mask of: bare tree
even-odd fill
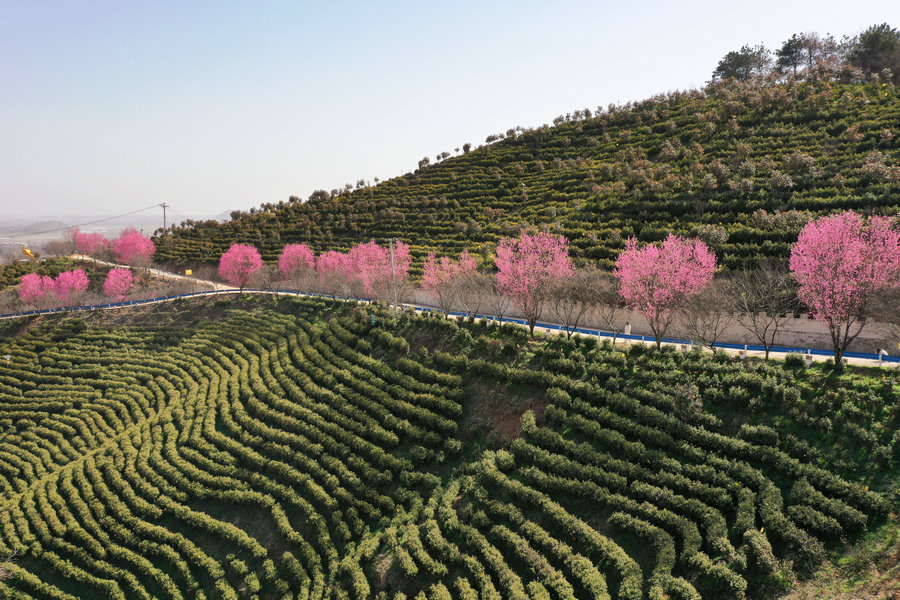
[[[78,232],[78,227],[71,227],[65,230],[60,240],[60,246],[64,253],[68,254],[72,254],[77,251],[76,236]]]
[[[613,333],[613,344],[615,344],[618,335],[622,330],[620,317],[623,311],[622,299],[618,292],[617,281],[610,273],[598,273],[594,283],[594,305],[602,328]]]
[[[57,256],[67,256],[72,253],[72,245],[63,239],[54,239],[41,245],[42,254],[48,257]]]
[[[460,279],[457,283],[458,302],[461,308],[466,312],[468,317],[474,317],[487,302],[490,296],[493,292],[493,285],[494,279],[492,275],[481,273],[476,273],[470,276]]]
[[[402,304],[408,301],[413,296],[414,290],[413,283],[407,275],[395,274],[389,281],[383,293],[378,295],[378,298],[398,308],[402,308]],[[357,297],[363,294],[357,293]]]
[[[870,305],[871,318],[887,326],[887,335],[893,338],[895,341],[900,342],[900,294],[897,293],[897,288],[893,288],[885,287],[877,292]]]
[[[733,315],[729,309],[728,300],[732,293],[732,289],[729,281],[722,279],[715,279],[689,300],[679,316],[678,329],[689,338],[698,340],[703,345],[714,351],[714,344],[718,342],[727,329],[734,321]]]
[[[264,290],[271,291],[276,291],[280,289],[281,277],[277,267],[273,265],[264,265],[251,278],[250,284]]]
[[[497,285],[496,275],[490,275],[490,290],[485,299],[485,305],[488,311],[502,323],[503,316],[508,312],[512,301],[498,290]]]
[[[336,299],[340,297],[346,298],[357,297],[358,288],[343,272],[331,271],[319,274],[315,289],[320,293]]]
[[[287,278],[292,289],[301,292],[307,293],[316,289],[318,285],[316,271],[313,269],[294,269],[289,274]],[[277,289],[281,289],[281,283],[284,282],[283,275],[274,271],[271,275],[274,279],[274,283]]]
[[[730,305],[739,324],[752,333],[765,349],[765,358],[768,359],[770,351],[780,331],[793,317],[794,312],[799,309],[796,283],[787,270],[775,267],[766,262],[756,269],[739,272],[731,280]]]
[[[599,276],[599,272],[593,269],[582,269],[574,271],[573,276],[557,281],[549,291],[548,298],[548,304],[551,312],[564,328],[567,338],[570,338],[577,328],[579,322],[595,300],[595,283]]]

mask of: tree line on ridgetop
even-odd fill
[[[870,27],[856,36],[845,36],[838,42],[830,33],[823,36],[815,32],[795,33],[773,53],[762,44],[753,46],[746,44],[738,50],[727,53],[719,62],[712,74],[712,81],[730,79],[747,80],[755,76],[766,76],[771,74],[798,78],[833,79],[852,81],[870,80],[875,77],[889,81],[900,71],[900,31],[885,23]]]

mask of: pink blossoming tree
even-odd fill
[[[474,257],[466,249],[461,253],[457,262],[461,276],[466,276],[474,274],[477,270],[477,263]]]
[[[446,317],[460,298],[463,292],[462,285],[466,279],[474,275],[476,271],[476,262],[467,251],[463,251],[457,262],[445,256],[437,259],[434,253],[429,254],[424,264],[423,289],[432,293],[440,309]]]
[[[96,256],[101,253],[109,247],[109,242],[101,233],[86,233],[82,232],[76,228],[73,232],[74,243],[76,251],[87,256]]]
[[[112,248],[118,261],[127,264],[134,266],[145,267],[149,265],[151,258],[155,252],[155,245],[152,240],[144,236],[134,228],[130,228],[123,231],[121,235],[112,242]]]
[[[262,268],[263,264],[260,253],[254,246],[247,244],[234,244],[221,256],[218,270],[219,276],[230,285],[240,288],[241,293],[254,274]]]
[[[323,293],[334,298],[340,295],[350,295],[350,268],[347,254],[336,251],[328,251],[320,254],[316,261],[316,271],[319,289]]]
[[[29,273],[21,278],[18,290],[19,296],[22,302],[27,305],[41,305],[54,290],[54,282],[52,277],[46,276],[42,276],[36,273]]]
[[[121,303],[132,289],[133,283],[133,277],[132,272],[128,269],[117,268],[109,271],[104,284],[104,293],[109,297],[118,299]]]
[[[870,317],[870,304],[876,294],[886,289],[894,289],[900,295],[900,232],[887,217],[872,217],[866,223],[861,216],[852,211],[824,217],[806,225],[793,246],[789,263],[792,274],[799,285],[798,296],[810,309],[814,318],[825,324],[831,334],[836,370],[841,368],[843,355],[849,345],[859,334]]]
[[[398,303],[400,298],[403,293],[411,261],[409,246],[401,241],[393,242],[393,267],[389,249],[377,245],[373,240],[364,244],[360,244],[351,249],[348,254],[349,268],[353,278],[358,282],[364,295],[371,298],[379,298],[387,300],[393,303]]]
[[[631,238],[627,241],[625,250],[618,257],[613,273],[619,281],[619,292],[627,306],[639,312],[646,318],[655,337],[658,349],[661,345],[661,341],[686,301],[701,290],[713,277],[716,266],[715,256],[701,240],[687,240],[671,234],[661,245],[649,245],[639,248],[636,239]]]
[[[528,322],[529,330],[532,335],[536,321],[540,316],[549,293],[560,280],[571,277],[573,271],[566,238],[546,233],[541,233],[536,235],[522,234],[519,239],[506,238],[501,241],[496,252],[495,263],[498,269],[497,278],[498,289],[504,295],[510,298],[520,309]]]
[[[315,255],[309,246],[305,244],[289,244],[284,247],[278,263],[278,269],[283,280],[290,280],[296,290],[307,290],[315,273]]]
[[[83,269],[75,269],[73,270],[61,272],[54,281],[54,293],[57,298],[63,305],[67,305],[76,303],[82,293],[86,291],[89,285],[89,280]]]

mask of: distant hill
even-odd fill
[[[14,221],[0,222],[0,237],[4,236],[33,234],[49,230],[57,230],[69,226],[65,223],[58,220],[22,221],[22,222]]]
[[[784,258],[802,225],[813,215],[848,209],[895,215],[900,205],[900,91],[896,85],[880,83],[846,84],[827,81],[779,83],[745,83],[728,80],[701,91],[675,92],[595,113],[586,109],[556,118],[553,125],[529,129],[517,128],[487,138],[486,145],[450,156],[444,152],[435,165],[426,157],[414,172],[373,185],[363,181],[332,192],[318,191],[305,201],[298,198],[232,214],[231,222],[185,222],[156,238],[161,260],[213,262],[233,242],[258,243],[266,261],[275,259],[286,242],[307,242],[317,251],[344,249],[363,240],[402,238],[420,260],[430,251],[457,255],[464,247],[480,251],[488,260],[496,242],[525,228],[546,228],[569,237],[575,257],[609,267],[630,235],[647,242],[662,239],[669,231],[706,239],[726,267],[737,268],[764,256]]]

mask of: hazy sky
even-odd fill
[[[415,169],[417,161],[514,127],[539,126],[570,110],[645,98],[658,92],[702,86],[724,53],[750,42],[776,48],[794,32],[815,31],[842,36],[885,21],[900,27],[900,5],[894,0],[879,2],[786,1],[528,2],[273,2],[177,1],[129,2],[0,0],[0,216],[77,214],[112,215],[167,201],[176,217],[218,213],[335,188],[358,179],[387,178]]]

